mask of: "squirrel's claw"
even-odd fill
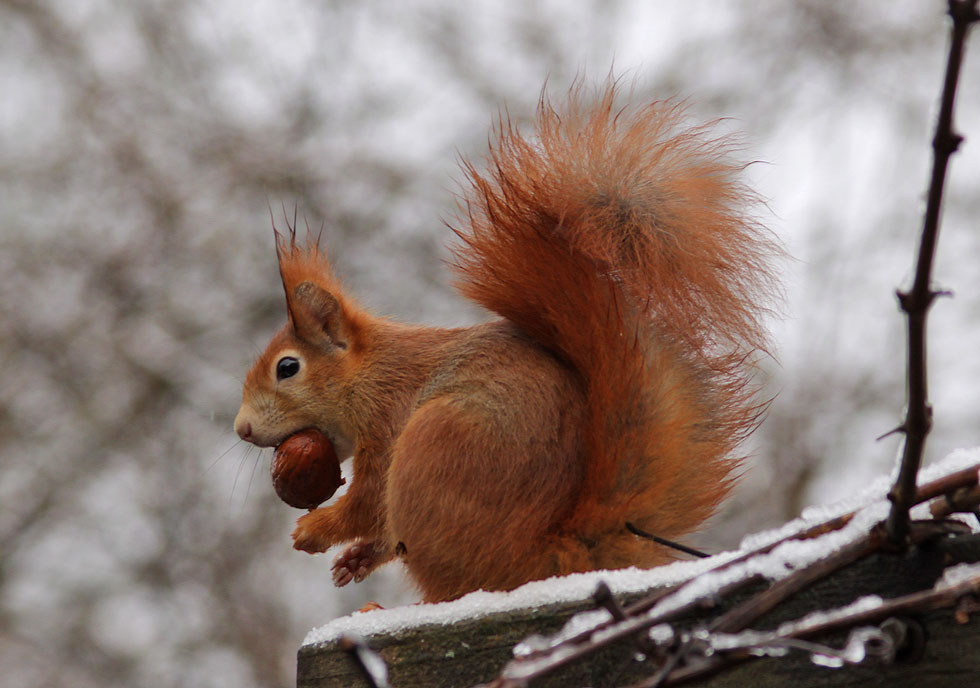
[[[358,583],[364,580],[378,562],[375,557],[376,553],[373,544],[360,542],[347,547],[335,560],[332,567],[334,584],[338,587],[342,587],[353,581]]]

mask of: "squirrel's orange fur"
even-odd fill
[[[399,324],[368,314],[341,290],[320,247],[279,236],[277,246],[290,319],[249,372],[235,430],[260,446],[274,446],[296,431],[313,426],[331,437],[341,457],[354,456],[354,475],[346,495],[301,517],[293,534],[295,548],[315,552],[354,540],[335,566],[335,581],[342,584],[399,555],[427,601],[448,600],[476,589],[507,590],[533,579],[594,569],[657,565],[671,559],[672,551],[627,531],[626,523],[665,538],[683,537],[708,518],[731,488],[736,445],[756,424],[760,407],[750,399],[748,358],[766,343],[758,317],[774,283],[768,260],[778,250],[748,215],[754,197],[736,180],[741,167],[728,160],[730,146],[703,127],[683,128],[678,106],[662,102],[635,109],[615,109],[615,87],[588,103],[577,89],[560,115],[542,98],[533,139],[524,137],[509,122],[499,125],[486,174],[467,164],[470,182],[455,265],[460,291],[503,318],[470,328],[440,329]],[[284,356],[298,359],[298,373],[277,380],[277,364]]]

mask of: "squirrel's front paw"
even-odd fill
[[[319,513],[315,510],[300,517],[292,534],[293,544],[294,549],[305,551],[312,554],[326,551],[333,543],[325,540],[322,536],[323,529]]]
[[[342,553],[337,556],[332,567],[334,584],[338,587],[343,587],[352,581],[360,583],[378,563],[376,549],[373,543],[363,542],[358,542],[344,549]]]

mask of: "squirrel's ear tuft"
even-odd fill
[[[332,275],[326,251],[308,236],[308,243],[302,246],[298,243],[291,227],[289,234],[285,236],[276,231],[276,246],[281,278],[285,293],[289,320],[297,337],[312,345],[343,349],[349,346],[357,328],[351,320],[357,317],[357,311],[349,299],[342,296],[340,284]]]
[[[326,290],[311,281],[304,281],[297,285],[290,294],[287,290],[287,307],[290,322],[299,338],[312,344],[328,344],[335,347],[347,348],[349,327],[345,320],[343,309],[337,298]]]

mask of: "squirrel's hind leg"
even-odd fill
[[[555,534],[562,516],[580,487],[580,474],[575,464],[573,440],[555,436],[558,431],[545,424],[528,423],[523,435],[512,426],[501,426],[494,414],[485,412],[476,398],[449,395],[431,400],[415,412],[394,447],[387,488],[389,539],[403,544],[405,566],[421,590],[424,601],[451,600],[473,590],[508,590],[532,580],[594,567],[585,543]]]

